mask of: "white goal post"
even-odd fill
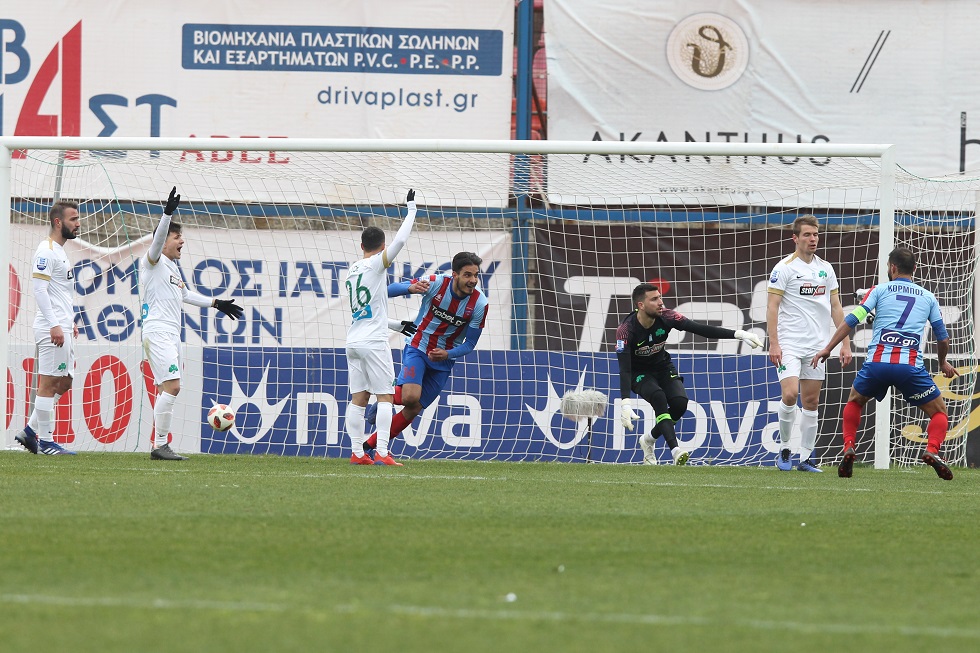
[[[138,368],[138,298],[123,292],[171,185],[185,198],[176,218],[188,227],[188,281],[207,291],[245,296],[248,326],[234,332],[215,315],[187,312],[188,363],[206,380],[177,402],[191,437],[173,442],[185,451],[339,455],[347,443],[341,419],[349,398],[342,392],[344,316],[337,310],[337,276],[356,255],[356,237],[367,224],[397,227],[407,187],[419,190],[420,224],[391,273],[394,279],[446,269],[445,255],[463,249],[484,252],[506,275],[485,271],[494,320],[474,352],[457,364],[444,401],[423,414],[394,450],[407,456],[519,460],[640,461],[635,435],[618,427],[618,380],[615,373],[614,331],[629,309],[628,288],[639,281],[660,280],[668,305],[699,321],[765,332],[759,312],[759,285],[778,260],[792,251],[786,228],[798,214],[815,213],[822,222],[821,252],[838,269],[844,306],[855,304],[854,291],[886,279],[885,256],[897,243],[925,249],[970,234],[971,253],[976,229],[964,222],[965,200],[976,194],[977,183],[918,179],[897,166],[891,145],[420,140],[221,139],[0,137],[0,267],[8,293],[43,231],[47,208],[57,197],[84,201],[82,239],[86,248],[76,284],[94,304],[83,320],[87,347],[84,401],[124,389],[135,417],[127,430],[107,435],[120,413],[66,399],[66,419],[86,418],[74,443],[82,450],[147,450],[151,425],[140,371],[113,386],[100,352],[114,352],[124,369]],[[772,465],[773,372],[762,352],[677,334],[668,342],[693,400],[677,434],[700,462]],[[16,406],[8,427],[16,430],[26,415],[32,306],[28,284],[18,288],[23,302],[1,309],[0,369],[13,370],[0,385],[0,406]],[[864,417],[865,459],[878,467],[914,463],[922,429],[899,401],[885,400]],[[951,356],[974,376],[973,301],[975,263],[964,273],[962,255],[924,257],[948,298],[969,292],[969,301],[955,309],[962,335]],[[827,463],[839,455],[840,396],[855,368],[830,371],[821,409],[821,458]],[[559,418],[560,395],[587,386],[609,394],[607,414],[584,427]],[[204,403],[219,399],[243,406],[237,440],[216,440],[200,423]],[[281,370],[307,349],[320,351],[311,366],[334,378],[333,385],[302,385]],[[392,300],[400,319],[414,316],[418,301]],[[951,430],[970,410],[965,399],[951,413]],[[959,433],[953,460],[962,463],[966,433]],[[245,365],[244,376],[228,376],[227,368]],[[653,424],[641,406],[641,429]],[[273,387],[293,387],[279,397]]]

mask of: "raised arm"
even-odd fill
[[[169,196],[160,222],[156,230],[147,255],[149,261],[151,265],[156,265],[159,261],[162,254],[162,250],[168,236],[173,212],[175,211],[179,204],[180,200],[180,196],[176,191],[176,187],[174,186]]]
[[[385,267],[388,267],[407,242],[410,233],[413,226],[417,212],[416,202],[414,201],[415,195],[414,189],[409,189],[406,202],[408,211],[406,217],[394,238],[391,244],[387,246],[383,254],[383,263]]]

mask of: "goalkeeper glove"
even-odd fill
[[[625,430],[632,430],[634,426],[633,422],[640,418],[639,414],[634,413],[631,407],[630,399],[623,399],[621,402],[621,411],[620,420]]]
[[[413,189],[409,189],[407,196],[406,203],[409,203],[414,202],[415,198],[415,193]]]
[[[164,209],[164,213],[169,216],[171,216],[177,208],[179,204],[180,200],[180,195],[176,191],[176,187],[174,186],[169,196]]]
[[[414,321],[408,320],[402,320],[400,332],[408,336],[414,335],[417,331],[418,328]]]
[[[235,320],[240,319],[243,315],[243,307],[236,305],[233,300],[229,300],[215,299],[212,305],[219,311]]]
[[[756,334],[742,330],[736,330],[734,333],[734,337],[749,345],[753,349],[762,347],[762,342]]]

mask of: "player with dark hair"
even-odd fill
[[[186,458],[173,451],[167,441],[177,395],[180,391],[182,359],[181,329],[182,325],[182,302],[201,307],[213,307],[237,321],[243,314],[243,308],[235,304],[233,300],[210,299],[187,288],[177,265],[185,242],[180,224],[172,221],[172,215],[179,205],[180,197],[174,186],[168,198],[148,251],[139,261],[139,284],[143,302],[141,314],[144,355],[150,366],[158,392],[154,406],[154,425],[157,442],[163,442],[151,450],[151,460],[185,460]]]
[[[34,294],[38,309],[33,325],[38,354],[38,384],[34,408],[27,424],[14,438],[32,454],[42,453],[49,455],[74,454],[52,441],[55,423],[54,408],[61,396],[72,387],[75,364],[74,341],[78,334],[73,307],[74,285],[73,267],[63,247],[66,242],[77,237],[80,227],[80,219],[77,202],[59,201],[49,211],[50,231],[48,237],[40,243],[34,255],[32,271]]]
[[[392,390],[395,379],[393,359],[388,337],[388,328],[410,335],[417,330],[412,321],[397,322],[388,318],[387,293],[387,269],[407,242],[416,217],[417,209],[414,190],[410,189],[406,195],[407,215],[390,245],[386,247],[385,233],[376,226],[367,227],[361,234],[362,258],[350,266],[345,283],[352,319],[347,335],[346,348],[349,384],[352,399],[345,412],[346,429],[351,441],[351,464],[366,465],[371,464],[401,466],[388,452],[389,432],[393,415]],[[365,410],[372,394],[377,397],[377,451],[373,460],[363,450]]]
[[[811,364],[815,368],[829,357],[833,348],[874,310],[876,316],[865,362],[854,380],[843,415],[844,454],[838,470],[839,477],[848,478],[852,477],[857,433],[863,407],[874,397],[881,402],[891,385],[900,390],[908,403],[921,408],[930,418],[927,428],[927,446],[922,458],[943,480],[951,480],[954,474],[938,454],[948,429],[947,409],[940,390],[924,367],[921,343],[926,324],[930,325],[937,341],[937,356],[940,369],[945,378],[952,378],[960,373],[946,360],[949,352],[949,338],[935,295],[910,280],[917,264],[914,253],[907,248],[898,247],[888,255],[889,282],[872,288],[860,305],[847,315],[826,346],[815,355]]]
[[[761,340],[753,333],[742,330],[734,330],[698,323],[673,310],[666,309],[659,288],[651,283],[641,283],[632,291],[632,299],[635,310],[618,326],[616,348],[619,364],[620,386],[622,400],[620,420],[626,430],[632,430],[634,421],[640,419],[631,406],[631,391],[635,392],[653,407],[656,417],[656,425],[649,434],[643,434],[639,439],[644,464],[657,464],[654,447],[658,437],[663,437],[676,465],[685,465],[689,459],[689,453],[680,450],[673,425],[687,412],[688,398],[683,383],[668,353],[663,349],[671,329],[690,332],[707,338],[738,339],[755,349],[762,346]]]
[[[418,330],[406,343],[394,395],[395,404],[403,404],[403,410],[393,416],[390,434],[393,439],[410,425],[413,419],[433,402],[446,385],[456,360],[472,351],[479,340],[486,322],[488,303],[485,293],[478,287],[479,272],[482,258],[471,252],[459,252],[452,258],[452,272],[432,276],[420,282],[429,286],[422,294],[422,304],[415,320]],[[390,297],[407,295],[419,280],[390,284],[387,291]],[[377,434],[373,434],[365,443],[365,449],[376,447]],[[374,422],[374,410],[367,414],[368,422]]]

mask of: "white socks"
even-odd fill
[[[39,438],[41,437],[39,421],[37,413],[37,399],[44,399],[41,397],[35,397],[35,407],[31,414],[28,422],[28,426]],[[54,408],[62,395],[57,393],[51,398],[51,407],[48,409],[51,410],[51,432],[47,434],[50,436],[44,439],[50,439],[55,425],[54,416]]]
[[[157,397],[154,409],[155,441],[152,446],[156,448],[167,444],[168,435],[170,431],[173,415],[173,410],[176,400],[176,396],[165,392],[160,392]]]
[[[803,409],[801,421],[801,441],[800,458],[801,462],[809,459],[815,446],[816,435],[818,426],[818,412]]]
[[[394,412],[392,403],[379,401],[377,404],[376,426],[377,430],[377,452],[380,457],[385,457],[389,455],[390,432],[392,419]]]
[[[796,418],[797,405],[787,406],[781,400],[777,410],[779,426],[779,432],[781,444],[781,449],[788,448]]]
[[[364,427],[365,429],[365,407],[358,406],[349,402],[345,414],[345,421],[346,429],[350,439],[352,454],[359,457],[364,455],[363,443],[365,438]]]
[[[51,440],[54,426],[54,413],[55,397],[47,397],[37,396],[35,399],[35,407],[31,419],[36,421],[37,427],[32,427],[37,435],[38,439]]]

